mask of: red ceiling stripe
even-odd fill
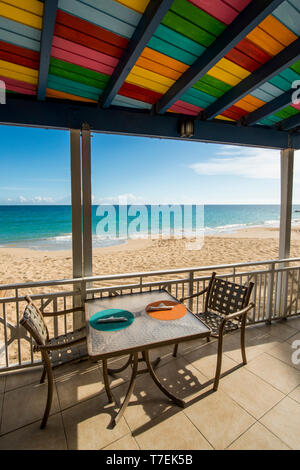
[[[197,116],[198,113],[196,111],[192,111],[182,107],[174,104],[169,110],[175,112],[179,114],[183,114],[193,116]]]
[[[56,24],[55,31],[55,35],[73,42],[80,44],[84,46],[95,50],[112,56],[118,58],[120,58],[123,53],[123,49],[112,45],[99,39],[94,38],[83,33],[81,33],[70,28],[63,26],[59,24]]]
[[[188,1],[201,9],[223,23],[228,25],[235,19],[238,13],[235,9],[225,3],[221,0],[188,0]]]
[[[159,93],[142,87],[125,82],[122,86],[118,93],[118,94],[131,98],[151,104],[157,103],[156,102],[161,98],[162,94]]]
[[[0,76],[0,80],[3,80],[5,83],[7,91],[8,90],[24,94],[31,95],[36,95],[36,89],[37,89],[36,85],[28,84],[28,83],[9,78]]]
[[[6,51],[0,50],[0,59],[9,62],[30,68],[38,70],[39,66],[39,63],[30,59],[16,55]]]
[[[55,58],[73,64],[101,73],[108,75],[112,75],[114,68],[98,62],[83,57],[55,47],[52,47],[51,55]]]
[[[84,57],[96,62],[99,62],[111,67],[115,67],[119,60],[111,56],[80,45],[70,41],[54,36],[53,41],[53,47],[72,53],[76,55]]]
[[[0,42],[0,50],[6,51],[11,53],[14,54],[31,59],[31,60],[39,62],[39,56],[40,56],[39,52],[34,51],[18,46],[1,41]]]
[[[247,115],[248,113],[249,112],[234,105],[232,106],[222,113],[223,116],[236,120],[240,119],[243,116]]]
[[[291,106],[300,111],[300,103],[298,104],[291,104]]]
[[[128,39],[120,36],[105,29],[86,21],[72,15],[66,13],[60,10],[58,10],[56,22],[64,26],[67,26],[75,30],[85,34],[92,37],[96,38],[118,47],[125,49],[128,43]]]
[[[231,6],[236,9],[236,10],[240,12],[241,11],[253,0],[223,0],[223,2]]]
[[[200,107],[180,100],[177,100],[172,107],[173,109],[173,106],[177,106],[185,109],[196,113],[197,114],[202,110],[204,109]]]
[[[233,62],[247,70],[251,72],[253,72],[258,69],[261,65],[261,64],[242,52],[235,48],[234,48],[225,56],[227,59]]]
[[[270,60],[272,56],[246,38],[245,38],[234,48],[246,54],[250,57],[254,59],[261,64],[263,64]]]

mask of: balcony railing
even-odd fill
[[[253,262],[146,272],[122,274],[19,284],[0,285],[0,370],[5,371],[40,364],[40,358],[33,350],[33,343],[26,331],[18,324],[26,304],[25,296],[30,295],[39,306],[42,312],[55,312],[68,309],[74,306],[83,306],[85,299],[149,291],[157,289],[167,289],[174,297],[179,298],[200,291],[206,286],[212,271],[216,271],[220,277],[242,284],[252,281],[255,285],[252,293],[252,297],[255,307],[248,317],[248,324],[271,321],[296,315],[300,313],[299,297],[300,277],[300,258],[291,258],[284,260],[272,260]],[[57,318],[46,318],[50,334],[56,336],[70,331],[82,324],[84,320],[82,314],[65,314]],[[204,307],[203,297],[197,297],[189,301],[189,308],[194,312],[199,311]]]

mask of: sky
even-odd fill
[[[93,134],[92,143],[92,191],[94,204],[125,202],[132,204],[194,203],[201,204],[280,204],[280,151],[272,150],[157,139],[97,134]],[[70,132],[62,131],[4,126],[0,126],[0,204],[70,204]],[[300,150],[295,153],[294,204],[300,204]]]

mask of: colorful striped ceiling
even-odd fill
[[[111,77],[128,46],[148,5],[149,0],[58,0],[58,6],[49,67],[46,99],[70,100],[97,103],[110,82]],[[112,106],[117,106],[150,110],[205,51],[212,46],[219,37],[251,2],[251,0],[174,0],[167,12],[112,101]],[[185,115],[196,116],[256,71],[300,37],[300,0],[287,0],[282,3],[220,60],[170,107],[168,111]],[[30,95],[36,100],[39,77],[40,56],[44,11],[44,2],[40,0],[0,0],[0,79],[4,81],[9,92],[22,95]],[[300,61],[294,63],[216,116],[218,120],[237,121],[291,89],[293,82],[300,79]],[[266,126],[272,126],[300,111],[300,105],[290,104],[257,123]]]

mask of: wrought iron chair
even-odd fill
[[[206,294],[204,312],[196,313],[196,316],[212,330],[211,336],[218,339],[218,348],[216,372],[213,387],[215,391],[218,389],[222,363],[223,337],[224,335],[240,328],[241,332],[241,349],[243,364],[247,364],[245,345],[245,331],[247,316],[248,312],[254,307],[254,303],[249,303],[251,294],[254,284],[251,282],[246,286],[233,283],[216,277],[216,273],[214,271],[207,287],[201,291],[193,295],[181,298],[180,302],[205,294]],[[178,349],[178,344],[176,344],[172,355],[176,357]]]
[[[73,362],[88,357],[86,346],[86,336],[85,327],[63,335],[50,339],[48,329],[44,317],[56,316],[83,310],[81,307],[71,309],[58,312],[42,314],[39,308],[35,305],[30,297],[26,296],[28,304],[25,309],[23,316],[20,323],[31,335],[35,342],[34,348],[34,352],[41,352],[43,362],[44,366],[40,382],[43,383],[47,373],[48,385],[48,392],[46,405],[41,425],[41,429],[45,428],[49,415],[51,407],[53,395],[53,373],[52,368],[67,362]]]

